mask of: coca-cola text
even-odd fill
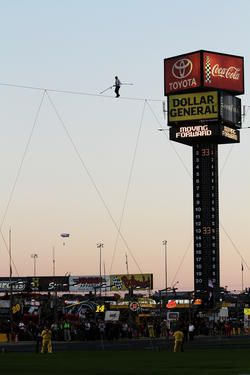
[[[241,79],[240,78],[240,68],[237,68],[233,66],[227,67],[229,68],[221,67],[218,65],[220,64],[215,64],[212,69],[212,75],[215,77],[220,77],[228,79],[237,80]]]

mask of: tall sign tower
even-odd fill
[[[196,296],[201,298],[208,304],[212,305],[220,286],[219,225],[218,150],[218,144],[240,143],[241,115],[241,100],[236,95],[244,94],[244,62],[243,57],[202,50],[164,59],[164,86],[165,94],[168,98],[168,120],[170,140],[192,146],[193,158],[193,232],[194,254],[194,287]]]

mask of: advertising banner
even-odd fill
[[[168,312],[167,315],[167,320],[173,321],[177,321],[179,318],[179,312]]]
[[[68,291],[69,287],[68,278],[67,276],[43,276],[39,277],[31,277],[27,278],[29,283],[28,286],[29,291],[30,291],[37,292],[35,291],[44,292],[57,291],[59,292]]]
[[[222,307],[221,309],[220,307],[219,313],[219,317],[222,318],[228,318],[229,314],[228,307]]]
[[[6,309],[10,308],[10,300],[0,300],[0,308],[5,308]]]
[[[170,94],[185,92],[197,91],[200,89],[214,89],[223,90],[235,94],[244,94],[244,57],[201,50],[197,51],[169,58],[164,59],[164,92],[166,96]]]
[[[10,292],[12,288],[12,292],[50,292],[55,291],[60,292],[64,292],[95,293],[100,291],[100,286],[102,291],[126,291],[130,289],[153,289],[153,274],[117,274],[119,275],[102,276],[100,281],[100,276],[95,275],[79,276],[47,276],[25,277],[12,277],[11,282],[9,277],[0,277],[0,292]]]
[[[105,313],[105,321],[108,322],[118,321],[120,316],[120,311],[111,311],[107,310]]]
[[[201,85],[201,70],[200,55],[200,51],[174,57],[168,58],[164,60],[164,81],[165,95],[170,95],[168,94],[184,91],[191,91],[200,87]]]
[[[244,308],[244,315],[250,316],[250,308]]]
[[[68,277],[60,276],[44,276],[40,277],[12,277],[11,280],[7,277],[0,277],[0,292],[10,292],[11,288],[13,292],[38,292],[61,291],[68,291]]]
[[[219,144],[234,143],[240,143],[240,135],[239,130],[233,128],[225,125],[215,124],[202,124],[204,125],[181,126],[177,126],[170,128],[170,140],[178,142],[189,145],[191,145],[195,142],[200,143],[215,143]]]
[[[212,52],[204,51],[203,54],[203,77],[204,87],[220,89],[238,94],[244,94],[244,78],[243,57]]]
[[[125,291],[131,289],[135,290],[138,289],[153,289],[153,274],[119,274],[117,275],[110,275],[110,280],[111,290],[114,291]]]
[[[95,293],[99,291],[100,291],[100,286],[102,287],[102,291],[104,290],[109,291],[111,283],[110,282],[110,277],[108,276],[102,276],[100,281],[100,276],[95,276],[91,275],[93,276],[70,276],[69,279],[69,290],[70,292]]]
[[[13,293],[14,292],[22,292],[27,291],[28,287],[28,278],[18,277],[12,277],[11,280],[7,277],[0,277],[0,292],[10,292],[12,288]]]
[[[205,120],[218,119],[219,115],[218,96],[218,91],[211,91],[209,92],[200,92],[187,94],[171,95],[168,96],[168,125],[170,125],[181,122],[188,122],[192,121]]]
[[[169,95],[168,98],[168,125],[170,126],[187,123],[204,123],[204,121],[224,123],[237,128],[241,128],[241,99],[226,92],[222,91],[207,91],[205,92],[200,92]]]

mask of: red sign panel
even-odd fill
[[[234,94],[244,94],[244,62],[243,57],[212,52],[200,50],[195,52],[170,58],[164,59],[164,85],[165,95],[184,92],[190,92],[208,88],[228,91]]]
[[[171,308],[176,308],[177,305],[175,300],[169,300],[167,304],[166,303],[166,307],[170,309]]]
[[[236,93],[240,94],[244,94],[244,81],[243,58],[241,57],[221,54],[217,53],[203,51],[203,61],[204,83],[204,87],[209,87],[219,89]]]
[[[196,52],[167,59],[164,60],[164,66],[165,88],[165,95],[172,93],[176,93],[184,91],[191,91],[200,87],[201,85],[201,71],[200,52]]]

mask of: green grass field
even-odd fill
[[[103,351],[87,352],[59,352],[51,355],[47,354],[45,355],[29,353],[0,353],[1,374],[6,375],[38,375],[42,374],[51,375],[75,374],[94,375],[118,375],[122,374],[131,375],[199,375],[227,375],[250,374],[250,351],[234,349],[232,350],[216,350],[189,351],[182,353],[176,353],[165,351],[119,351],[107,352]]]

